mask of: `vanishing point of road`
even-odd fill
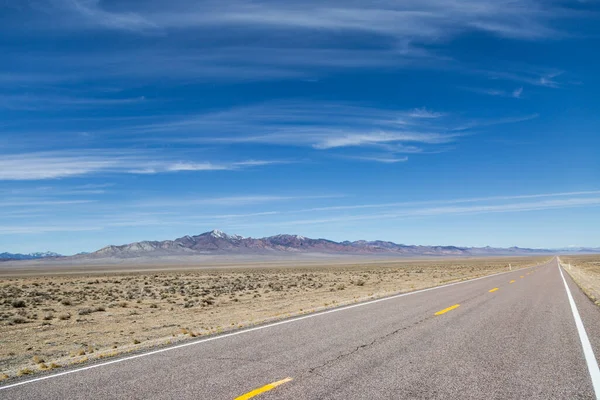
[[[180,345],[7,384],[0,386],[0,399],[183,399],[484,399],[600,399],[600,375],[597,358],[600,353],[600,309],[591,302],[561,268],[556,258],[546,264],[468,281],[362,303],[186,343]]]

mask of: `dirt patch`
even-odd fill
[[[245,267],[175,271],[171,270],[128,273],[106,273],[12,277],[0,279],[0,377],[4,379],[116,355],[135,350],[174,343],[193,337],[209,335],[281,318],[308,313],[340,305],[506,271],[510,262],[514,270],[548,261],[548,257],[527,258],[485,259],[369,263],[350,265],[316,265],[297,267]]]
[[[600,306],[600,255],[583,255],[581,256],[574,256],[560,257],[561,262],[566,271],[570,274],[573,279],[582,289],[591,300]]]

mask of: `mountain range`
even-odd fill
[[[119,246],[111,245],[89,254],[74,256],[81,258],[132,258],[142,256],[156,256],[210,254],[289,254],[300,253],[386,255],[411,256],[462,256],[550,254],[554,251],[543,249],[531,249],[514,247],[508,248],[440,246],[429,246],[397,244],[389,241],[368,241],[362,240],[337,242],[325,239],[314,239],[296,235],[283,234],[261,238],[244,237],[237,235],[230,235],[218,230],[214,230],[199,235],[182,237],[174,240],[156,241],[143,241]]]
[[[184,236],[175,240],[155,241],[144,241],[121,245],[111,245],[91,253],[83,253],[66,257],[53,252],[22,254],[0,253],[0,261],[49,259],[54,260],[71,260],[134,259],[139,257],[154,258],[173,256],[216,255],[287,255],[300,254],[351,255],[424,256],[490,256],[580,253],[599,253],[600,248],[570,249],[537,249],[514,247],[506,248],[414,245],[397,244],[389,241],[369,241],[363,240],[338,242],[325,239],[313,239],[297,235],[283,234],[261,238],[244,237],[237,235],[230,235],[218,230],[214,230],[193,236]]]

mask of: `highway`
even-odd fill
[[[22,381],[10,382],[0,387],[0,399],[183,399],[473,399],[600,399],[600,378],[597,374],[600,351],[600,309],[587,299],[566,272],[562,274],[556,258],[544,265],[332,310],[188,343],[173,347]]]

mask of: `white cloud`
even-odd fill
[[[349,158],[364,161],[369,161],[387,164],[392,164],[404,162],[408,161],[408,157],[380,156],[357,156],[355,157],[347,157]]]
[[[345,196],[333,195],[250,195],[196,198],[168,198],[119,205],[120,213],[113,213],[108,217],[103,212],[91,213],[86,220],[78,219],[76,224],[67,220],[41,226],[37,220],[25,220],[18,226],[3,225],[0,229],[0,234],[22,234],[67,231],[101,230],[115,227],[165,225],[180,226],[214,225],[214,220],[228,220],[228,226],[254,226],[258,223],[262,226],[284,226],[313,225],[367,221],[382,219],[388,220],[420,217],[457,216],[470,214],[526,212],[600,206],[600,191],[580,191],[523,195],[483,197],[426,201],[334,206],[289,210],[288,204],[310,200],[333,199]],[[229,207],[233,212],[244,206],[269,205],[270,209],[264,210],[251,209],[249,213],[227,212]],[[219,213],[207,212],[201,215],[190,211],[195,206],[214,207]],[[290,219],[289,217],[298,214],[308,214],[310,218]],[[363,210],[382,208],[379,212],[364,213]],[[276,209],[275,204],[283,205],[283,209]],[[140,213],[140,207],[148,211]],[[89,216],[97,214],[96,219]],[[165,207],[172,211],[165,212]],[[460,203],[473,203],[464,205]],[[98,206],[94,205],[96,212]]]
[[[328,199],[345,197],[343,195],[335,194],[324,194],[322,195],[250,195],[234,196],[191,198],[179,198],[175,199],[171,198],[148,200],[143,202],[135,203],[134,207],[162,208],[167,207],[185,207],[197,205],[228,206],[236,207],[240,206],[279,202],[290,202],[302,200]]]
[[[99,51],[78,50],[73,54],[33,53],[10,55],[15,70],[0,73],[0,81],[5,83],[62,81],[66,82],[124,78],[122,84],[132,77],[137,81],[148,79],[182,79],[195,81],[276,79],[285,78],[310,78],[334,68],[411,68],[417,66],[456,67],[456,61],[446,55],[440,46],[467,32],[486,32],[497,36],[523,40],[537,40],[567,35],[555,28],[555,21],[584,16],[583,11],[577,12],[562,4],[540,0],[468,0],[458,1],[436,0],[386,0],[377,2],[332,0],[325,3],[317,0],[293,1],[262,0],[249,3],[242,0],[226,1],[157,0],[148,2],[105,2],[98,0],[47,0],[42,7],[26,6],[7,25],[12,34],[23,31],[27,35],[44,35],[47,30],[68,31],[73,34],[90,30],[115,30],[124,35],[153,35],[162,37],[151,46]],[[552,74],[534,77],[508,74],[503,79],[524,79],[533,85],[556,86]],[[376,45],[368,48],[349,47],[349,38],[361,37]],[[188,36],[211,37],[210,46],[204,40],[196,43],[180,40],[182,34]],[[44,67],[26,74],[16,72],[37,65]],[[495,76],[501,78],[501,70]]]
[[[284,2],[265,0],[249,3],[238,0],[232,0],[226,4],[214,1],[196,2],[187,0],[157,1],[150,4],[140,3],[107,9],[99,0],[71,0],[62,2],[62,11],[78,14],[80,18],[74,23],[75,27],[103,28],[145,32],[160,30],[227,26],[253,28],[291,29],[374,32],[399,38],[418,38],[422,40],[438,40],[446,35],[454,35],[466,30],[480,30],[506,37],[532,39],[558,35],[548,24],[554,19],[571,15],[557,4],[533,0],[524,0],[517,3],[509,0],[468,0],[462,1],[428,0],[421,1],[413,0],[373,2],[348,2],[335,0],[324,3],[314,0]]]
[[[64,156],[53,153],[29,153],[31,154],[3,155],[0,161],[0,180],[36,180],[51,179],[85,175],[94,172],[118,168],[122,161],[119,157],[114,157],[110,158],[106,157],[70,155]]]
[[[521,98],[523,90],[523,87],[522,87],[515,89],[512,93],[512,97],[517,98]]]
[[[390,146],[387,152],[398,153],[420,153],[422,149],[413,145],[407,147],[406,143],[432,145],[437,145],[452,142],[462,136],[455,132],[446,133],[457,121],[442,121],[447,114],[424,109],[403,110],[381,109],[358,105],[345,104],[288,101],[277,103],[273,102],[247,107],[242,107],[160,123],[132,128],[132,132],[137,135],[150,133],[163,135],[160,140],[176,142],[202,144],[232,144],[255,143],[281,145],[306,146],[321,150],[345,147]],[[207,132],[218,131],[220,135],[189,135],[190,130]]]
[[[304,209],[295,211],[297,213],[323,211],[327,212],[332,211],[367,209],[372,209],[408,207],[416,207],[429,205],[450,204],[473,203],[507,201],[511,202],[517,200],[561,197],[578,196],[585,196],[600,195],[600,191],[580,191],[578,192],[567,192],[547,193],[523,195],[494,196],[466,198],[419,201],[366,204],[350,205],[336,206]]]
[[[501,71],[485,70],[477,70],[469,71],[487,75],[490,79],[497,80],[504,80],[517,82],[537,86],[541,86],[551,88],[559,88],[562,84],[554,78],[556,78],[564,74],[564,71],[531,67],[513,68],[507,67],[506,69]]]
[[[166,166],[166,171],[205,171],[224,170],[231,169],[231,166],[223,165],[218,165],[210,163],[184,163],[180,162]]]
[[[68,109],[79,108],[93,108],[121,106],[138,104],[147,100],[142,96],[134,98],[97,98],[83,97],[30,94],[0,94],[0,108],[12,110],[27,110],[31,111],[36,110],[55,109],[70,108]],[[82,135],[87,134],[82,131]]]
[[[476,120],[469,122],[465,124],[452,129],[452,130],[457,131],[461,131],[468,130],[473,128],[491,126],[495,125],[515,123],[527,121],[535,119],[539,117],[539,114],[532,114],[523,116],[492,119],[482,120]]]
[[[12,199],[8,200],[0,201],[0,207],[14,207],[37,206],[62,206],[64,205],[69,206],[81,204],[87,204],[96,202],[96,200],[58,200],[30,199]]]
[[[157,26],[136,12],[120,12],[108,11],[102,8],[99,0],[63,0],[62,3],[66,8],[72,7],[72,10],[89,23],[98,26],[113,29],[120,29],[133,31],[137,31],[157,28]]]
[[[0,180],[39,180],[64,178],[87,175],[97,173],[116,173],[151,174],[171,172],[192,171],[235,170],[250,167],[267,165],[282,161],[253,160],[223,163],[201,162],[174,162],[167,159],[158,162],[155,155],[140,152],[134,153],[96,151],[87,149],[82,149],[71,152],[47,152],[4,155],[0,160]]]
[[[439,118],[445,116],[446,114],[429,110],[423,107],[424,108],[416,108],[408,113],[406,114],[409,116],[413,118],[423,118],[427,119],[434,118]]]
[[[0,235],[30,234],[36,234],[58,232],[75,232],[96,231],[104,229],[99,226],[76,226],[59,224],[54,226],[48,225],[43,226],[35,225],[26,225],[4,226],[0,226]]]
[[[460,87],[461,89],[466,90],[470,92],[492,96],[498,97],[502,97],[521,98],[523,91],[523,87],[517,88],[511,91],[501,89],[489,88],[465,87]]]
[[[341,134],[325,136],[320,139],[312,146],[317,149],[329,149],[343,147],[370,146],[385,143],[391,143],[398,142],[402,143],[411,142],[433,144],[438,144],[451,142],[458,135],[448,135],[420,132],[377,132],[375,133],[353,134]]]
[[[443,216],[473,214],[494,213],[522,212],[583,207],[595,207],[600,206],[600,198],[570,198],[572,199],[547,200],[532,202],[489,205],[479,205],[455,207],[446,207],[414,208],[383,213],[375,214],[365,214],[345,215],[337,217],[329,217],[318,219],[312,219],[292,220],[273,223],[266,223],[262,225],[312,225],[354,221],[384,219],[388,220],[415,217]]]

